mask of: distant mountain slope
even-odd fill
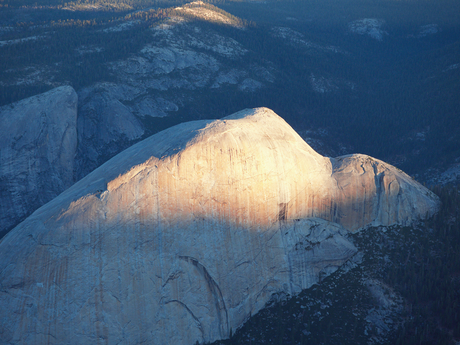
[[[425,182],[435,180],[436,175],[446,170],[460,158],[458,136],[460,125],[456,112],[459,96],[458,55],[460,5],[456,0],[379,2],[365,0],[323,1],[215,1],[213,5],[203,2],[124,0],[108,2],[104,0],[64,2],[60,0],[20,1],[4,0],[0,14],[0,104],[7,104],[61,85],[72,85],[84,101],[79,110],[96,123],[104,122],[98,116],[118,111],[122,114],[137,117],[144,127],[144,137],[181,122],[198,119],[211,111],[217,118],[246,107],[268,106],[279,113],[300,132],[322,130],[330,134],[322,138],[326,153],[339,141],[345,147],[383,159]],[[85,169],[75,172],[79,179],[117,152],[108,146],[93,154],[85,151],[77,152]],[[117,136],[118,146],[129,146]]]
[[[4,235],[9,229],[16,225],[35,210],[58,195],[73,184],[74,159],[77,148],[77,94],[70,86],[64,86],[49,91],[0,108],[0,126],[1,130],[0,141],[0,235]]]

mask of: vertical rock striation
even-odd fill
[[[360,155],[330,159],[317,154],[278,116],[268,108],[241,111],[221,120],[184,123],[150,137],[122,152],[37,211],[0,241],[0,338],[12,344],[164,343],[189,344],[225,338],[249,317],[259,311],[275,293],[295,294],[317,282],[319,278],[332,272],[356,253],[356,248],[347,238],[347,233],[371,224],[406,223],[436,212],[437,198],[406,175],[385,163]]]
[[[398,169],[381,161],[366,155],[354,154],[331,159],[333,166],[333,178],[337,184],[334,195],[334,202],[337,206],[330,219],[335,222],[339,223],[353,232],[366,225],[384,225],[395,224],[408,225],[416,220],[433,214],[437,204],[437,197],[430,191],[415,181],[409,176]]]
[[[0,143],[0,233],[6,231],[30,214],[36,209],[58,195],[73,183],[74,156],[76,151],[77,141],[76,127],[77,115],[77,95],[71,86],[63,86],[0,108],[0,127],[2,131]]]
[[[135,95],[140,92],[134,88],[126,86],[107,83],[100,83],[91,87],[85,88],[79,91],[78,121],[77,119],[78,144],[77,153],[75,157],[75,180],[78,180],[85,176],[110,158],[132,145],[134,140],[139,140],[144,133],[144,127],[133,113],[132,109],[120,101],[133,101]]]

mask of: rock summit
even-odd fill
[[[431,192],[394,167],[365,155],[352,155],[335,158],[324,157],[315,152],[285,121],[268,108],[246,109],[220,120],[183,123],[152,136],[120,153],[34,213],[4,237],[0,243],[0,337],[2,342],[12,344],[117,344],[121,343],[186,344],[209,342],[227,337],[266,304],[275,293],[295,294],[317,282],[320,276],[333,272],[356,253],[357,249],[347,238],[347,234],[371,225],[407,224],[434,213],[439,202]]]

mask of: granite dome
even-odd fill
[[[357,249],[347,238],[347,233],[371,225],[406,224],[435,213],[439,201],[431,192],[394,167],[365,155],[353,155],[335,158],[322,157],[306,144],[288,124],[268,108],[246,109],[221,120],[184,123],[154,135],[122,152],[37,211],[8,234],[0,243],[0,333],[2,340],[13,344],[30,343],[52,344],[123,343],[161,343],[190,344],[225,338],[248,318],[258,312],[275,293],[295,294],[317,282],[320,275],[331,273],[356,253]]]

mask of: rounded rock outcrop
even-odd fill
[[[73,175],[74,161],[77,145],[77,107],[78,97],[74,89],[69,86],[61,86],[39,95],[34,96],[0,108],[0,127],[2,131],[0,142],[0,236],[38,208],[58,195],[74,183]]]
[[[0,243],[0,338],[12,344],[164,343],[189,344],[225,338],[264,306],[275,293],[295,294],[317,282],[320,276],[331,273],[356,253],[357,249],[347,238],[347,233],[372,224],[406,223],[436,212],[438,202],[435,196],[397,169],[366,156],[350,156],[334,159],[323,157],[310,148],[286,122],[269,109],[260,108],[241,111],[221,120],[184,123],[159,133],[122,152],[37,211],[7,235]]]

